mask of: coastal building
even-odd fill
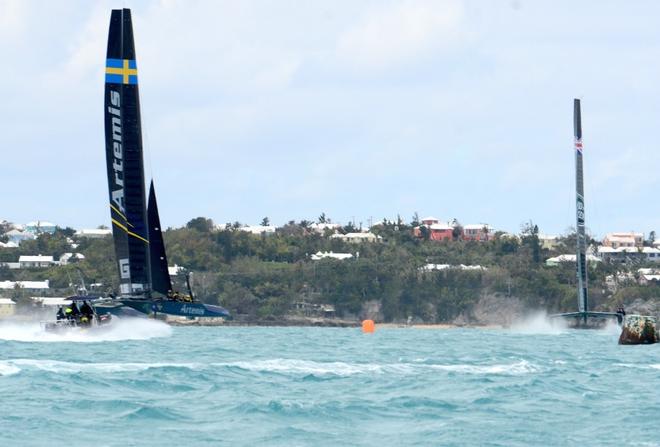
[[[40,255],[32,256],[24,256],[19,256],[19,265],[21,269],[30,268],[46,268],[56,264],[58,263],[53,259],[53,256],[44,256]]]
[[[629,263],[649,261],[652,262],[660,262],[660,249],[653,247],[634,247],[626,246],[615,248],[607,246],[600,246],[598,249],[598,254],[604,261],[611,262]]]
[[[457,265],[445,264],[427,264],[419,269],[428,272],[432,271],[453,270],[451,269],[460,270],[465,270],[480,271],[487,270],[487,268],[479,265],[465,265],[461,264]]]
[[[0,318],[7,317],[14,315],[16,306],[16,302],[8,298],[0,298]]]
[[[319,234],[324,235],[328,231],[334,232],[338,231],[341,227],[341,225],[336,223],[313,223],[309,225],[309,229]]]
[[[367,231],[366,233],[353,233],[341,234],[337,233],[330,236],[331,238],[341,240],[347,242],[353,243],[370,242],[379,242],[383,238]]]
[[[423,221],[421,225],[413,229],[413,236],[420,238],[424,238],[428,237],[429,240],[437,241],[452,240],[454,227],[447,223],[442,222],[434,217],[427,217],[421,220]]]
[[[488,241],[492,239],[494,231],[488,224],[468,224],[463,227],[463,231],[462,236],[464,240],[481,241]]]
[[[350,253],[343,253],[323,252],[320,251],[310,256],[311,260],[320,260],[326,258],[341,260],[349,259],[354,256]]]
[[[422,219],[421,220],[421,224],[424,225],[430,226],[431,225],[439,223],[440,221],[439,219],[432,216],[429,216]]]
[[[558,248],[559,243],[558,236],[553,235],[539,234],[538,236],[540,244],[542,249],[554,250]]]
[[[171,277],[178,276],[179,274],[185,270],[185,268],[177,265],[176,263],[174,266],[168,266],[168,272]]]
[[[0,248],[17,248],[20,246],[15,242],[10,241],[6,243],[0,242]]]
[[[555,257],[548,258],[545,263],[549,266],[557,266],[563,263],[571,263],[576,264],[577,254],[563,254]],[[603,261],[600,258],[591,254],[587,254],[586,259],[588,263],[598,263]]]
[[[56,230],[56,224],[46,221],[34,221],[26,224],[25,227],[25,231],[36,235],[44,233],[54,234]]]
[[[75,232],[74,237],[78,238],[99,239],[112,235],[112,230],[108,228],[97,228],[95,229],[80,229]]]
[[[638,282],[640,285],[659,284],[660,282],[660,270],[653,268],[641,268],[637,270],[638,274]]]
[[[603,246],[612,248],[616,249],[622,247],[642,247],[643,245],[644,237],[643,233],[629,232],[617,232],[613,233],[608,233],[603,240]]]
[[[59,259],[59,265],[66,265],[73,261],[74,262],[81,261],[85,259],[84,255],[80,253],[64,253]]]
[[[71,304],[71,301],[64,297],[30,297],[30,299],[35,305],[39,307],[50,308],[55,308],[61,306],[67,306]]]
[[[635,275],[629,272],[617,272],[617,274],[607,275],[605,279],[607,290],[614,293],[618,290],[619,286],[626,285],[634,284],[635,280]]]
[[[49,289],[49,280],[39,281],[0,281],[0,289],[7,290],[12,290],[17,287],[28,290],[45,290]]]
[[[32,233],[16,229],[12,229],[4,234],[8,239],[8,241],[20,245],[23,241],[36,239],[36,236]]]

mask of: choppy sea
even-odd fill
[[[378,329],[374,334],[362,334],[359,329],[231,327],[170,327],[153,320],[124,320],[104,334],[75,333],[64,336],[44,335],[37,324],[0,324],[0,446],[195,446],[199,445],[314,446],[492,445],[496,446],[537,445],[549,446],[660,445],[660,346],[617,346],[618,330],[582,331],[552,327],[540,318],[511,329],[458,329],[436,330],[401,328]]]

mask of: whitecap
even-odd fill
[[[196,369],[204,366],[200,364],[190,363],[81,363],[60,361],[56,360],[28,359],[15,359],[5,362],[11,367],[17,367],[21,366],[28,369],[35,369],[55,373],[109,373],[136,372],[159,368],[179,368]]]
[[[21,371],[21,369],[10,362],[8,361],[0,361],[0,376],[7,376],[15,374]]]
[[[465,364],[451,365],[427,365],[434,369],[453,372],[457,372],[469,374],[493,374],[518,375],[538,372],[540,368],[524,360],[511,364],[478,365]]]
[[[346,376],[371,372],[382,372],[382,366],[374,364],[356,364],[341,362],[318,362],[302,360],[288,359],[272,359],[268,360],[242,361],[230,363],[217,363],[216,366],[231,367],[235,367],[246,370],[260,372],[290,373],[295,374],[327,375]]]

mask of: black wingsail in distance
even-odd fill
[[[152,179],[150,186],[148,204],[148,218],[150,247],[151,269],[152,291],[163,296],[168,296],[172,291],[172,284],[168,269],[168,264],[161,228],[153,180]]]
[[[105,102],[104,106],[107,173],[109,189],[109,202],[116,256],[120,277],[120,292],[122,296],[149,295],[151,280],[147,218],[145,210],[145,181],[144,177],[137,68],[130,9],[112,10],[108,41],[105,76]]]
[[[583,313],[588,311],[588,269],[586,256],[585,208],[584,203],[583,152],[580,99],[574,99],[574,134],[576,177],[576,233],[577,237],[576,250],[578,298],[578,311]]]
[[[574,319],[575,327],[584,328],[593,328],[601,326],[605,320],[621,318],[617,313],[590,311],[588,299],[588,268],[586,250],[587,246],[586,239],[584,191],[583,156],[581,109],[581,103],[579,99],[574,99],[573,119],[574,123],[575,174],[576,184],[576,233],[577,237],[576,250],[576,264],[578,311],[553,315],[551,316]]]

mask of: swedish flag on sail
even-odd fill
[[[106,64],[106,83],[125,84],[130,84],[134,85],[138,83],[136,61],[127,59],[112,59],[108,58]]]

